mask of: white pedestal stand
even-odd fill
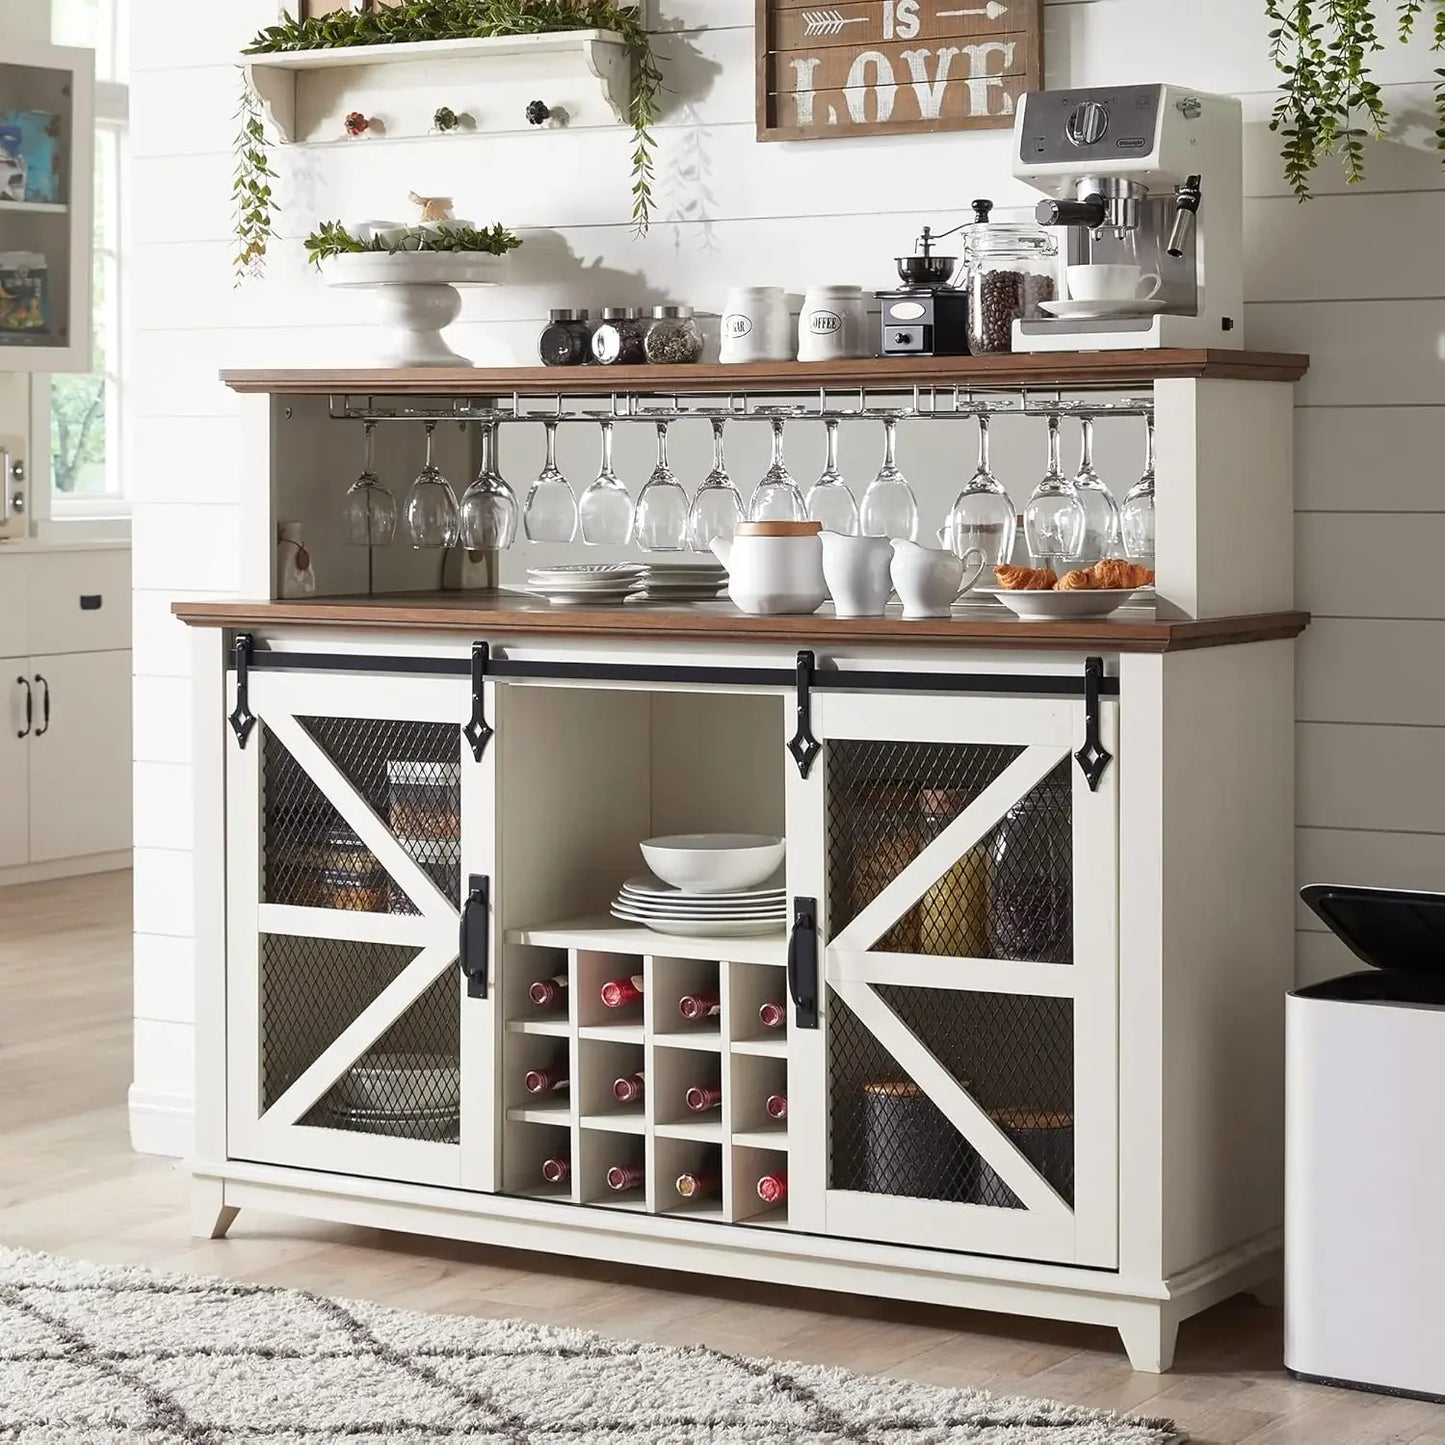
[[[463,305],[458,287],[496,285],[497,268],[502,258],[475,253],[366,253],[336,257],[323,264],[325,283],[333,287],[373,291],[377,318],[390,332],[389,344],[374,362],[384,368],[470,367],[472,361],[449,348],[441,333],[458,319]]]

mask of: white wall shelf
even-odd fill
[[[0,216],[9,213],[43,215],[69,215],[69,204],[60,203],[32,202],[0,202]]]
[[[574,127],[628,122],[631,67],[626,44],[615,31],[581,30],[532,35],[325,49],[242,56],[241,64],[275,134],[283,144],[345,139],[344,117],[359,110],[373,122],[371,136],[413,138],[431,133],[433,113],[442,100],[465,120],[460,134],[526,130],[525,108],[531,100],[542,100]]]

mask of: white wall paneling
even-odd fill
[[[164,611],[170,598],[238,589],[236,502],[253,484],[235,447],[237,404],[214,377],[221,366],[322,364],[360,355],[370,339],[363,303],[325,289],[296,244],[319,219],[407,212],[408,190],[449,194],[479,221],[500,218],[527,235],[512,287],[468,297],[456,344],[479,360],[526,360],[548,306],[683,300],[715,312],[730,282],[849,281],[880,287],[923,223],[963,219],[975,194],[1025,205],[1032,194],[1009,179],[1006,132],[757,146],[753,141],[752,0],[649,0],[674,93],[657,128],[659,224],[646,242],[630,236],[626,132],[609,128],[426,141],[342,140],[280,151],[282,212],[268,280],[236,290],[232,283],[231,149],[238,46],[276,14],[274,0],[237,0],[175,25],[175,0],[132,0],[132,280],[134,295],[157,299],[132,308],[130,401],[136,495],[135,663],[138,680],[186,676],[186,639]],[[1428,121],[1434,61],[1419,42],[1376,57],[1376,73],[1399,124],[1387,143],[1370,147],[1368,182],[1351,189],[1332,166],[1316,179],[1320,200],[1302,209],[1290,195],[1267,124],[1274,83],[1259,0],[1049,0],[1048,80],[1064,85],[1167,79],[1243,95],[1246,107],[1247,320],[1249,344],[1313,354],[1297,417],[1298,601],[1323,617],[1298,656],[1300,866],[1378,881],[1430,881],[1443,885],[1445,697],[1435,673],[1445,621],[1437,564],[1445,549],[1438,439],[1445,421],[1445,288],[1428,238],[1445,223],[1445,169],[1431,150]],[[186,764],[170,753],[170,722],[137,703],[139,874],[178,876],[191,845]],[[972,431],[905,427],[901,460],[934,524],[974,464]],[[1042,472],[1042,437],[997,424],[995,466],[1020,501]],[[1137,426],[1103,422],[1099,439],[1101,472],[1125,489],[1140,469]],[[767,465],[765,428],[732,427],[728,452],[735,476],[749,486]],[[596,432],[569,426],[560,434],[561,465],[575,483],[596,475]],[[843,465],[860,487],[879,464],[877,428],[845,429]],[[706,428],[674,428],[674,462],[691,483],[707,470]],[[540,436],[507,433],[502,467],[518,485],[541,463]],[[821,465],[820,429],[789,428],[789,464],[806,481]],[[621,430],[621,474],[639,485],[652,463],[644,429]],[[1329,940],[1304,934],[1300,973],[1349,964]],[[340,497],[358,464],[342,445],[317,480]],[[147,1032],[147,1051],[184,1047],[185,1024]],[[420,461],[402,446],[386,480],[402,492]],[[153,915],[141,928],[165,936],[191,925],[182,902],[169,926]],[[136,1092],[163,1114],[174,1103],[162,1082]],[[190,1089],[186,1068],[167,1066],[179,1092]],[[1408,830],[1420,838],[1416,851],[1392,841]]]

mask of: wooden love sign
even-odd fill
[[[1017,98],[1043,83],[1043,0],[757,0],[757,131],[759,140],[842,138],[852,135],[929,132],[1012,126]]]

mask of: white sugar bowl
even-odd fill
[[[793,350],[790,316],[783,288],[771,286],[740,286],[729,291],[722,318],[720,362],[725,363],[742,363],[793,360]]]
[[[738,523],[732,538],[717,538],[710,548],[729,571],[729,597],[742,612],[758,615],[806,615],[817,611],[828,595],[824,574],[820,522],[772,521]]]
[[[863,358],[872,355],[867,305],[861,287],[849,285],[819,285],[808,288],[799,318],[797,358],[801,363]]]

